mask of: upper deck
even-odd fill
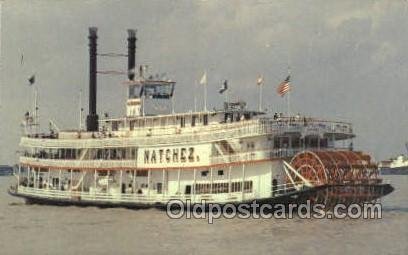
[[[154,145],[162,145],[204,143],[227,139],[253,137],[266,135],[277,136],[290,136],[304,138],[313,136],[334,141],[349,139],[355,137],[351,123],[322,120],[306,117],[288,117],[270,118],[257,116],[254,112],[247,112],[243,114],[238,119],[236,115],[226,112],[191,112],[189,113],[150,116],[101,120],[101,130],[97,132],[75,131],[64,131],[54,134],[43,134],[29,135],[22,137],[20,145],[24,147],[53,148],[89,148],[149,146]]]

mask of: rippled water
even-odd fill
[[[213,225],[209,225],[205,219],[186,220],[188,219],[170,220],[165,212],[154,209],[142,210],[85,208],[27,205],[20,199],[9,196],[5,191],[13,178],[0,177],[0,254],[157,254],[224,254],[228,253],[243,254],[253,253],[266,254],[408,254],[408,176],[386,176],[397,189],[383,200],[383,219],[377,220],[307,220],[295,219],[289,220],[267,219],[217,219]]]

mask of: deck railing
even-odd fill
[[[20,163],[22,164],[37,165],[41,165],[49,167],[74,169],[77,168],[108,168],[106,169],[113,168],[137,168],[137,163],[135,159],[131,160],[76,160],[54,159],[43,159],[27,157],[20,157]]]
[[[172,200],[179,200],[185,203],[189,200],[192,203],[201,203],[203,199],[207,202],[223,203],[249,201],[266,197],[259,197],[258,192],[236,192],[212,194],[183,194],[177,195],[157,194],[143,195],[134,193],[130,194],[122,193],[116,193],[112,194],[100,192],[90,192],[72,191],[68,190],[64,191],[60,190],[43,188],[43,189],[28,187],[19,185],[13,192],[23,195],[58,200],[93,201],[112,203],[130,203],[151,205],[159,203],[164,204]],[[271,190],[269,197],[276,197],[293,192],[304,184],[300,182],[295,184],[282,184],[275,186],[273,190],[270,184]]]
[[[194,128],[167,128],[171,133],[165,134],[154,129],[148,130],[143,134],[137,135],[129,131],[124,134],[120,137],[109,137],[81,138],[63,139],[22,137],[20,144],[23,147],[58,148],[91,148],[114,147],[130,147],[173,144],[184,143],[193,141],[197,143],[202,142],[210,142],[219,140],[248,137],[271,134],[276,135],[298,132],[304,135],[311,134],[323,134],[327,133],[336,134],[341,134],[346,137],[354,137],[352,128],[350,123],[323,121],[311,119],[302,119],[284,118],[275,120],[266,118],[261,119],[231,123],[210,125],[205,128],[196,129]]]
[[[84,169],[101,168],[108,169],[112,168],[121,169],[130,168],[137,169],[139,166],[136,159],[126,160],[104,160],[100,159],[94,160],[77,160],[73,159],[69,160],[65,159],[44,159],[28,157],[20,157],[20,163],[22,164],[44,166],[52,168],[58,168],[73,169],[80,168]],[[300,152],[303,151],[303,148],[289,149],[282,148],[280,149],[269,149],[249,151],[238,153],[216,156],[211,156],[208,161],[202,158],[202,163],[208,165],[225,164],[239,162],[269,160],[279,158],[291,157]],[[323,148],[326,150],[346,150],[349,148]],[[180,163],[180,166],[185,167],[189,167],[189,165],[185,163]],[[141,166],[145,168],[145,165]]]

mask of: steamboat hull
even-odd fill
[[[267,198],[228,203],[232,204],[236,205],[245,204],[249,205],[255,202],[259,205],[266,204],[276,205],[279,204],[286,206],[291,205],[297,205],[310,203],[311,205],[316,204],[323,204],[327,210],[332,209],[335,205],[340,203],[345,205],[367,203],[371,203],[386,195],[390,194],[395,189],[389,184],[356,184],[346,185],[343,184],[339,185],[324,185],[316,187],[303,189],[304,190],[290,192],[278,196]],[[16,190],[10,189],[8,191],[10,195],[25,199],[27,204],[34,204],[58,206],[73,206],[86,207],[90,206],[102,208],[113,208],[118,207],[132,209],[146,209],[151,208],[166,209],[168,204],[163,202],[151,203],[129,202],[107,201],[97,201],[83,200],[79,197],[68,199],[58,199],[18,193]],[[185,200],[180,200],[187,208],[187,204],[194,205],[189,198]],[[227,204],[227,203],[220,203],[212,202],[213,204],[219,204],[221,207]],[[207,207],[211,202],[207,202]]]

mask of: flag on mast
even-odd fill
[[[201,78],[199,83],[202,85],[206,85],[207,83],[207,74],[205,71],[203,75]]]
[[[263,81],[263,76],[260,75],[257,79],[257,84],[258,86],[262,85],[264,80]]]
[[[229,81],[225,80],[219,90],[220,95],[221,94],[225,92],[228,88],[228,82]]]
[[[29,85],[33,85],[35,82],[35,74],[34,74],[28,78],[29,84]]]
[[[290,81],[290,75],[288,75],[286,79],[282,82],[279,85],[277,89],[277,93],[282,97],[288,92],[291,90]]]

